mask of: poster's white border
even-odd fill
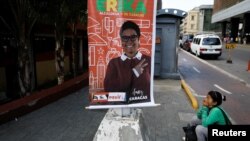
[[[153,107],[160,106],[160,104],[156,104],[153,102],[147,102],[145,103],[132,104],[122,105],[92,105],[85,108],[88,109],[103,109],[118,108],[138,108],[149,107]]]
[[[150,87],[150,100],[151,102],[140,103],[136,104],[118,105],[91,105],[85,108],[88,109],[101,109],[118,108],[134,108],[149,107],[153,107],[158,106],[161,104],[156,104],[154,100],[154,93],[153,95],[154,89],[153,90],[154,86],[154,66],[155,52],[155,48],[156,30],[156,22],[157,4],[157,0],[154,0],[153,18],[153,33],[152,40],[151,57],[151,70]]]
[[[156,21],[157,5],[157,0],[154,0],[154,4],[153,17],[153,31],[152,42],[151,57],[151,76],[150,91],[150,96],[151,102],[155,103],[154,98],[154,88],[153,90],[154,86],[154,67],[155,63],[154,65],[155,53],[155,43],[156,39],[155,41],[156,37]]]

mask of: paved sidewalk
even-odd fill
[[[191,108],[191,105],[188,100],[186,95],[181,87],[181,83],[180,80],[156,80],[155,82],[154,80],[155,85],[154,87],[155,95],[155,99],[156,103],[160,103],[162,105],[158,107],[148,108],[144,108],[143,111],[145,118],[145,122],[149,127],[151,137],[153,140],[151,141],[181,141],[184,134],[182,127],[187,125],[191,120],[191,118],[195,115],[195,111]]]
[[[88,88],[86,87],[77,92],[63,98],[55,102],[33,112],[21,117],[16,121],[11,121],[7,123],[0,126],[0,141],[92,141],[95,134],[101,121],[106,113],[106,110],[86,110],[85,108],[88,104]]]
[[[233,49],[231,55],[232,53],[232,58],[233,64],[229,64],[226,62],[228,58],[228,50],[224,49],[222,55],[218,60],[206,59],[205,60],[214,65],[232,74],[245,81],[245,83],[246,83],[250,84],[250,72],[247,71],[248,63],[249,60],[250,62],[250,45],[237,45],[237,48]]]
[[[0,125],[0,141],[92,141],[95,134],[107,110],[85,110],[84,107],[88,105],[88,88],[86,87],[77,92],[63,98],[55,102],[33,112],[21,117],[16,121],[12,121],[2,125]],[[161,104],[161,106],[148,108],[143,108],[143,113],[145,117],[145,124],[149,127],[150,135],[153,140],[151,141],[180,141],[184,135],[182,128],[184,126],[189,122],[194,114],[194,112],[181,86],[180,80],[154,80],[155,84],[154,88],[155,94],[155,102]]]
[[[245,44],[247,45],[241,44],[237,44],[238,47],[249,48],[250,48],[250,44]]]

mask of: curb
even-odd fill
[[[190,89],[186,83],[182,78],[181,81],[181,86],[184,90],[187,95],[187,97],[188,97],[193,109],[196,110],[198,110],[199,106],[197,98],[193,95]]]
[[[69,95],[69,94],[78,90],[88,85],[88,72],[86,72],[79,76],[66,81],[60,85],[59,85],[38,91],[36,91],[30,95],[13,101],[2,105],[0,105],[0,125],[7,122],[18,118],[19,117],[38,109],[55,101],[65,96]]]

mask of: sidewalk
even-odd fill
[[[250,48],[250,44],[245,44],[247,45],[241,44],[237,44],[238,47]]]
[[[158,107],[148,108],[144,108],[143,111],[145,118],[145,124],[146,122],[149,128],[152,141],[181,141],[184,134],[182,127],[187,125],[187,123],[191,121],[191,118],[195,115],[195,111],[191,108],[191,105],[188,100],[186,95],[181,87],[181,83],[180,80],[155,80],[154,82],[155,102],[160,104],[162,105]]]
[[[107,110],[85,110],[85,108],[88,104],[87,93],[88,95],[88,88],[86,87],[77,92],[63,98],[55,102],[33,112],[19,118],[15,121],[11,121],[0,126],[0,140],[3,141],[92,141],[95,134]],[[154,82],[155,102],[161,104],[161,106],[149,108],[143,108],[143,113],[145,117],[145,124],[149,127],[150,135],[153,140],[151,141],[181,141],[184,134],[182,127],[186,125],[191,119],[194,114],[194,112],[181,86],[180,80],[155,80]]]
[[[86,110],[85,108],[88,104],[88,88],[86,87],[79,91],[63,98],[42,108],[35,111],[19,118],[15,121],[11,121],[7,123],[0,126],[0,141],[91,141],[95,134],[98,127],[106,112],[106,110]]]

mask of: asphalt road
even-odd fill
[[[246,71],[248,67],[248,61],[250,61],[250,48],[249,46],[245,47],[239,46],[238,47],[232,50],[231,53],[231,58],[233,62],[233,64],[229,64],[225,62],[228,60],[228,50],[227,50],[223,48],[223,52],[221,57],[218,58],[218,60],[214,60],[212,59],[206,58],[206,61],[217,66],[219,66],[228,72],[235,75],[250,84],[250,73]]]
[[[200,102],[207,93],[211,90],[215,90],[220,92],[226,96],[227,100],[222,105],[222,106],[228,114],[233,120],[237,124],[250,124],[250,88],[238,80],[230,77],[208,65],[198,60],[195,56],[181,50],[179,52],[179,68],[180,72],[185,80],[191,88],[195,91],[195,94],[198,98]]]

